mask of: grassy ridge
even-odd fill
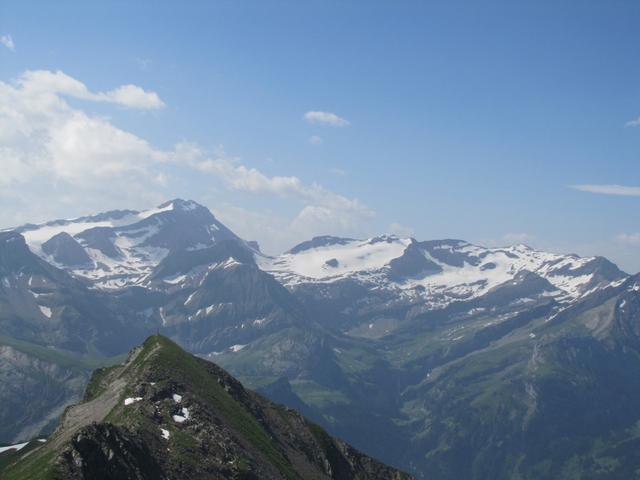
[[[203,361],[185,352],[173,342],[163,336],[150,337],[145,343],[143,350],[134,364],[141,364],[154,349],[160,347],[161,351],[154,356],[153,364],[155,368],[163,369],[172,377],[179,378],[188,385],[192,392],[207,401],[211,402],[213,408],[220,412],[234,429],[273,464],[288,479],[296,479],[300,478],[275,446],[272,440],[253,416],[218,383],[206,369]]]
[[[44,361],[57,364],[61,367],[75,371],[90,371],[100,367],[107,366],[122,362],[126,358],[126,354],[110,357],[106,357],[98,355],[80,355],[59,349],[47,347],[29,342],[5,336],[0,335],[0,345],[6,345],[24,353]]]

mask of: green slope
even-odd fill
[[[9,480],[33,478],[93,478],[106,472],[105,478],[242,478],[287,479],[328,478],[409,478],[409,476],[385,466],[334,439],[293,411],[276,405],[248,390],[219,367],[185,352],[165,337],[155,335],[133,352],[122,365],[96,370],[87,389],[84,402],[67,410],[59,427],[46,444],[6,468],[1,477]],[[128,397],[137,400],[125,402]]]

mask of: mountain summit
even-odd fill
[[[399,480],[412,478],[364,455],[343,442],[332,438],[321,429],[292,410],[272,403],[245,388],[226,372],[213,364],[188,354],[164,336],[152,336],[140,347],[133,350],[125,363],[95,372],[87,388],[83,402],[67,409],[57,430],[47,442],[10,465],[2,475],[6,480],[29,479],[188,479],[361,479]]]
[[[224,242],[236,243],[250,249],[243,241],[216,219],[207,208],[193,201],[175,199],[164,203],[153,209],[141,211],[119,210],[68,220],[57,220],[38,225],[28,224],[14,230],[22,234],[32,251],[47,261],[93,283],[97,287],[104,289],[122,288],[127,286],[143,284],[155,268],[166,258],[180,253],[205,249]]]

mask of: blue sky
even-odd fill
[[[524,243],[556,251],[606,255],[631,272],[640,270],[639,175],[640,111],[640,63],[638,59],[640,3],[633,1],[504,2],[348,1],[60,2],[0,1],[0,141],[4,180],[0,180],[0,227],[116,208],[143,208],[177,196],[204,202],[230,227],[274,253],[312,235],[329,233],[363,237],[391,231],[423,239],[453,237],[484,244]]]

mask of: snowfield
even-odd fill
[[[571,300],[579,297],[602,285],[586,267],[593,262],[597,261],[597,257],[582,257],[538,251],[524,245],[495,248],[487,248],[456,240],[447,240],[431,242],[417,242],[412,239],[393,236],[385,236],[362,240],[344,240],[341,244],[312,247],[294,253],[288,252],[277,257],[256,256],[257,263],[291,289],[306,284],[330,283],[350,279],[367,284],[374,288],[383,288],[397,291],[399,295],[419,295],[432,302],[434,307],[443,306],[459,298],[471,299],[479,297],[499,286],[515,281],[519,273],[531,272],[547,280],[558,292],[548,294]],[[403,278],[392,278],[390,265],[393,260],[402,257],[413,242],[424,259],[440,271],[428,271]],[[584,267],[586,273],[580,273]]]

